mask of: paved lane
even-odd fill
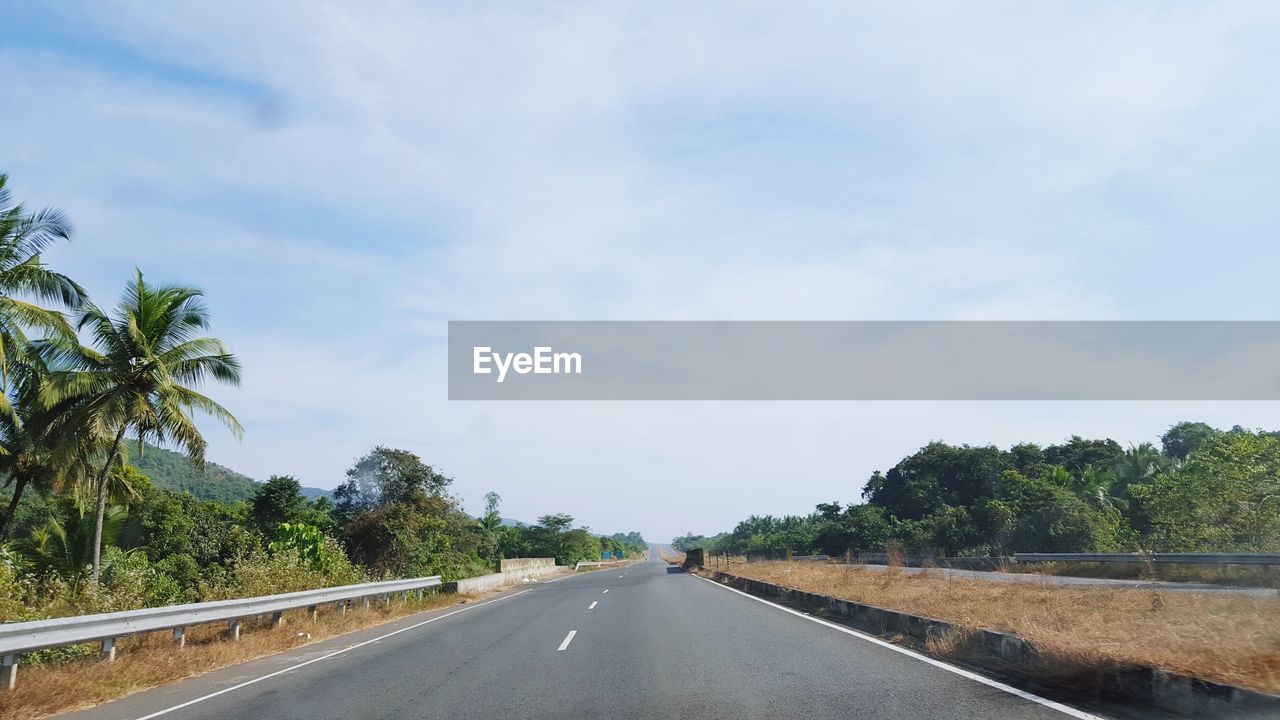
[[[515,589],[499,599],[420,615],[318,647],[306,648],[149,692],[68,716],[83,720],[162,717],[174,720],[367,718],[378,719],[461,717],[494,718],[821,718],[825,717],[1060,720],[1087,715],[1054,709],[784,611],[689,574],[671,573],[658,559],[619,570],[602,570]],[[204,696],[305,662],[311,663],[202,700]],[[326,654],[355,640],[369,643],[330,658]]]

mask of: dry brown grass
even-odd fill
[[[188,629],[185,650],[175,648],[169,631],[121,639],[117,644],[116,662],[80,662],[63,666],[20,666],[16,690],[0,693],[0,720],[30,720],[100,703],[158,685],[164,684],[419,612],[459,603],[469,599],[466,595],[431,594],[420,601],[412,596],[406,604],[395,598],[389,608],[375,604],[369,609],[352,609],[342,616],[330,605],[311,622],[305,610],[287,612],[284,627],[273,628],[268,618],[242,624],[239,642],[227,641],[225,624],[199,626]]]
[[[851,566],[775,562],[735,565],[733,574],[844,599],[947,621],[969,630],[986,628],[1013,633],[1033,643],[1044,660],[1070,666],[1115,662],[1154,665],[1173,672],[1280,693],[1280,598],[1232,596],[1221,594],[1055,586],[1038,583],[997,583]],[[953,649],[939,645],[928,650],[945,653]]]
[[[1112,579],[1145,580],[1203,583],[1268,588],[1280,588],[1280,568],[1269,566],[1229,566],[1166,564],[1155,564],[1149,567],[1137,562],[1133,563],[1011,563],[1000,568],[1003,572],[1030,573]]]
[[[743,555],[713,554],[707,554],[705,567],[709,570],[713,570],[728,571],[730,567],[746,563],[748,559]]]

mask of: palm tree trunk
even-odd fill
[[[120,444],[125,433],[127,426],[121,426],[109,450],[98,480],[92,571],[91,576],[92,580],[96,585],[100,576],[102,541],[102,535],[110,471]]]
[[[7,511],[3,518],[0,518],[0,542],[2,542],[7,538],[11,523],[15,514],[21,498],[29,479],[25,475],[21,475],[15,478],[15,485],[12,498],[9,503]]]

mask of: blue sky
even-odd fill
[[[289,472],[308,484],[332,488],[353,459],[378,442],[413,449],[457,478],[456,490],[471,510],[493,488],[513,518],[563,510],[601,531],[641,530],[659,540],[687,530],[713,532],[752,512],[804,512],[820,501],[856,499],[863,479],[928,441],[1052,443],[1079,432],[1139,443],[1184,417],[1280,429],[1276,404],[1071,403],[449,404],[445,399],[444,322],[457,319],[1277,319],[1275,167],[1280,167],[1280,97],[1273,92],[1280,13],[1272,3],[990,3],[839,4],[673,3],[451,5],[398,2],[345,7],[323,3],[2,3],[7,30],[0,42],[0,167],[21,199],[66,209],[80,234],[48,260],[111,300],[136,264],[154,280],[193,283],[207,290],[219,334],[246,362],[244,387],[214,391],[248,427],[241,443],[210,427],[211,458],[258,477]]]

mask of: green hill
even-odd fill
[[[260,483],[254,479],[216,463],[206,462],[202,472],[188,461],[185,455],[148,444],[140,454],[136,452],[136,446],[131,449],[130,463],[150,478],[155,486],[181,492],[185,491],[200,499],[214,500],[228,504],[251,500]],[[309,498],[330,495],[330,491],[303,486],[302,494]]]

